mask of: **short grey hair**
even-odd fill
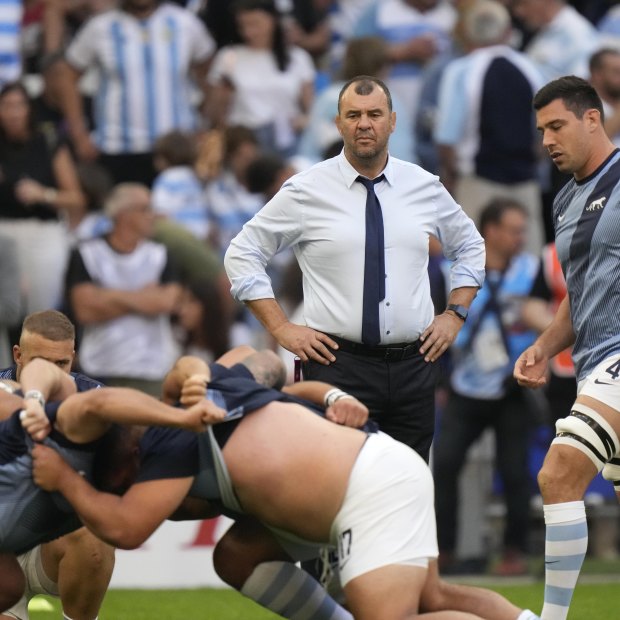
[[[111,219],[117,218],[119,214],[134,205],[136,192],[143,191],[149,192],[149,188],[143,184],[131,182],[117,184],[111,191],[104,204],[104,214]]]
[[[486,46],[496,44],[504,40],[511,24],[511,20],[509,12],[506,7],[495,0],[475,0],[474,4],[469,7],[465,12],[463,26],[464,33],[468,41],[473,44],[479,46]]]

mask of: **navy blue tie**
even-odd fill
[[[362,333],[362,342],[371,345],[379,344],[381,340],[379,322],[379,304],[385,297],[385,268],[384,231],[381,207],[373,186],[384,179],[384,174],[372,180],[358,175],[356,180],[364,185],[367,191],[366,210],[366,231],[363,300]]]

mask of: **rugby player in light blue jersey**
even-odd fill
[[[572,344],[578,385],[578,396],[568,416],[556,422],[556,434],[538,476],[544,507],[546,530],[545,556],[546,576],[544,605],[541,616],[543,620],[563,620],[567,617],[570,603],[587,548],[588,532],[583,495],[598,471],[614,481],[620,481],[620,468],[617,459],[620,448],[620,283],[618,269],[620,262],[620,152],[605,133],[602,101],[592,86],[580,77],[566,76],[546,84],[534,97],[537,126],[542,135],[542,143],[558,170],[574,176],[555,197],[553,213],[557,249],[568,291],[553,321],[530,348],[526,349],[515,364],[514,375],[521,385],[534,388],[545,385],[549,359]]]

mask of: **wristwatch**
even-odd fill
[[[448,304],[446,310],[447,311],[451,311],[460,319],[464,322],[466,321],[468,314],[468,308],[462,305],[452,304]]]

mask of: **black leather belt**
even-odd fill
[[[398,343],[387,345],[378,345],[374,346],[347,340],[333,335],[326,334],[339,345],[339,350],[358,355],[382,359],[388,361],[398,361],[412,357],[419,354],[420,340],[410,343]]]

